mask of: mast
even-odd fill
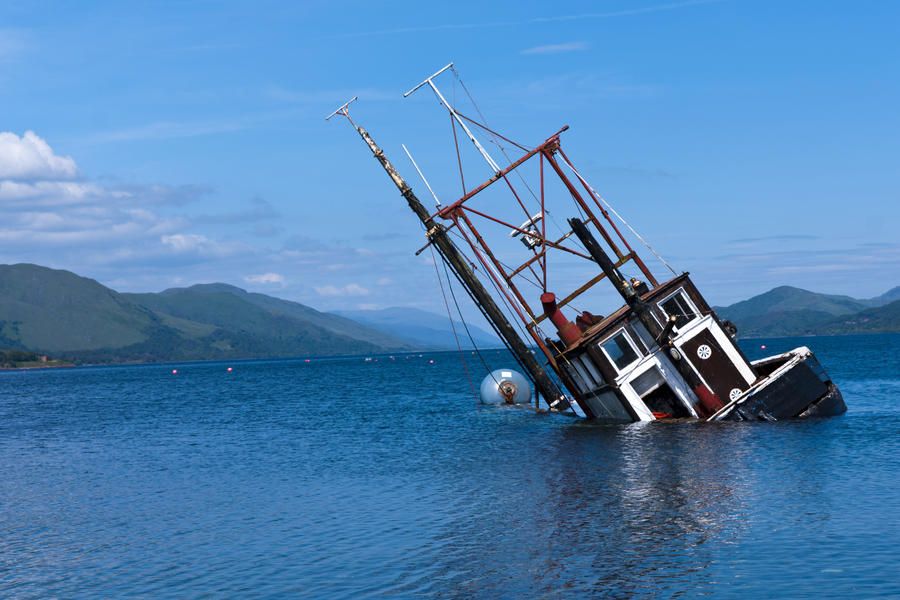
[[[477,305],[524,369],[529,373],[539,393],[543,395],[550,408],[556,410],[566,410],[570,405],[564,394],[541,366],[481,282],[475,275],[467,261],[446,233],[446,229],[441,223],[435,223],[428,211],[367,131],[353,121],[349,114],[349,104],[354,101],[355,97],[325,118],[329,119],[338,114],[346,118],[364,141],[407,202],[410,208],[425,226],[427,238],[438,250],[442,257],[465,287]]]
[[[671,343],[674,319],[671,315],[665,326],[660,325],[654,318],[649,307],[641,298],[630,283],[624,278],[603,249],[581,220],[574,218],[568,220],[574,234],[578,237],[589,253],[643,325],[659,346]],[[675,368],[693,389],[703,408],[711,416],[725,405],[700,378],[693,368],[684,360],[679,358],[672,361]]]

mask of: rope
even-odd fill
[[[528,334],[520,320],[516,315],[505,294],[500,288],[494,278],[490,276],[490,272],[488,272],[486,279],[497,293],[501,301],[506,312],[505,315],[508,320],[523,338],[527,340]],[[469,264],[474,266],[477,263],[463,251],[459,247],[456,243],[451,241],[463,257],[467,260]],[[466,239],[458,232],[452,230],[451,234],[459,239],[464,244],[471,247]]]
[[[499,385],[499,381],[493,376],[493,372],[485,360],[472,335],[469,329],[465,319],[462,313],[454,291],[447,267],[446,262],[442,261],[445,276],[447,280],[449,290],[455,306],[457,313],[464,328],[471,344],[475,352],[485,369],[494,381]]]
[[[458,165],[459,173],[461,181],[463,195],[467,194],[466,193],[466,189],[462,165],[460,152],[458,142],[456,127],[456,124],[451,113],[450,119],[453,135],[454,142]]]
[[[451,327],[462,365],[472,394],[474,398],[479,398],[475,391],[475,386],[461,347],[444,288],[442,279],[438,270],[436,259],[433,247],[430,247],[432,261],[436,274]],[[444,267],[446,271],[446,265],[444,262]],[[454,296],[454,303],[456,301]]]
[[[604,197],[595,190],[570,162],[562,156],[563,161],[578,178],[591,192],[596,198],[600,199],[603,203],[631,232],[662,264],[672,272],[672,274],[677,276],[677,272],[670,265],[616,210]]]
[[[505,138],[489,127],[488,121],[462,79],[455,67],[450,68],[471,103],[482,120],[483,124],[477,122],[464,116],[457,112],[460,116],[484,129],[488,134],[491,141],[501,152],[509,164],[513,162],[506,150],[505,146],[497,141],[496,137]],[[544,207],[543,212],[544,218],[556,229],[560,236],[564,235],[564,230],[556,220],[550,210]],[[529,193],[540,209],[540,201],[534,191],[517,168],[514,172]],[[507,139],[509,143],[524,149],[524,148],[515,142]],[[573,242],[577,247],[581,247],[580,242],[574,240]],[[455,102],[456,87],[454,82],[453,90]],[[578,207],[579,214],[581,212],[580,206]],[[585,215],[581,214],[583,220]],[[456,134],[454,126],[454,136]],[[526,213],[526,217],[530,216]]]
[[[506,159],[509,165],[513,162],[503,145],[497,141],[496,136],[500,136],[490,129],[487,120],[474,98],[464,83],[459,74],[454,67],[450,67],[458,81],[484,124],[485,125],[478,125],[488,132],[491,142],[499,149]],[[539,205],[540,203],[535,193],[521,174],[516,169],[516,174],[529,192],[532,197]],[[523,147],[511,140],[507,140],[511,143],[521,148]]]

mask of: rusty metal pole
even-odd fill
[[[524,369],[529,373],[539,393],[543,395],[550,408],[556,410],[566,410],[570,405],[564,394],[539,363],[480,281],[475,275],[467,261],[449,238],[443,225],[434,221],[428,211],[366,130],[352,121],[346,112],[341,112],[351,123],[406,200],[410,208],[424,224],[429,239],[437,248],[441,255],[465,287],[477,305]]]
[[[660,347],[668,346],[673,328],[668,324],[664,327],[654,319],[651,309],[641,298],[628,281],[624,279],[609,257],[582,221],[575,217],[568,220],[573,231],[619,292],[651,336],[655,339]],[[694,407],[704,417],[709,417],[725,405],[700,378],[693,368],[685,359],[672,357],[674,366],[693,390],[698,400]]]

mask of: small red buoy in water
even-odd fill
[[[232,367],[228,367],[227,370],[227,372],[231,373],[233,370],[233,368]]]
[[[176,375],[178,373],[177,369],[173,369],[172,372],[173,375]]]

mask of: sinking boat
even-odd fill
[[[708,421],[778,420],[839,415],[847,410],[840,391],[807,346],[752,362],[736,343],[737,327],[720,319],[688,275],[671,268],[583,177],[562,148],[561,137],[568,125],[531,148],[491,129],[486,122],[463,115],[443,94],[434,80],[447,71],[458,77],[451,63],[406,93],[405,97],[427,85],[450,115],[461,175],[462,166],[457,135],[468,140],[493,173],[476,186],[467,186],[462,176],[462,194],[451,203],[442,204],[408,151],[410,160],[436,202],[435,210],[427,209],[369,134],[350,117],[350,101],[327,117],[344,116],[354,127],[425,227],[428,248],[435,250],[512,353],[535,387],[535,405],[545,410],[573,413],[587,418],[611,422],[628,422],[689,419]],[[631,244],[636,240],[644,244],[673,276],[660,282]],[[499,147],[506,160],[498,163],[473,132],[473,127]],[[495,388],[509,399],[518,394],[513,378],[499,381],[493,373]],[[604,315],[599,312],[611,299],[598,291],[601,281],[611,285],[617,307]]]

